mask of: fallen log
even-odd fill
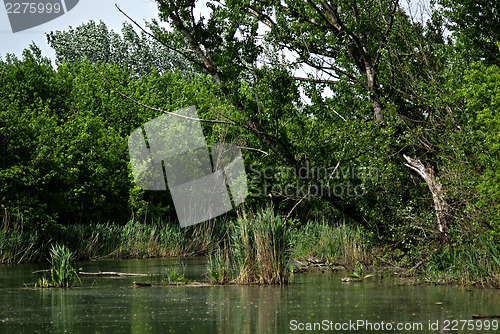
[[[474,319],[500,319],[500,315],[494,315],[478,314],[473,314],[472,317]]]
[[[151,274],[138,273],[134,273],[114,272],[104,272],[98,271],[100,272],[79,272],[79,275],[99,276],[116,276],[123,277],[127,276],[142,277],[151,276]]]
[[[41,270],[33,271],[32,274],[42,273],[49,272],[50,272],[50,269],[45,269],[47,270]]]
[[[131,286],[138,287],[151,287],[154,285],[151,283],[147,283],[137,282],[133,282],[133,285]]]
[[[132,287],[166,287],[173,286],[194,287],[205,287],[212,286],[212,284],[204,282],[196,282],[176,283],[149,283],[137,282],[133,282]]]
[[[138,273],[134,273],[114,272],[100,272],[102,271],[96,272],[83,272],[83,271],[78,273],[79,275],[98,276],[124,276],[122,277],[129,276],[135,276],[140,277],[153,276],[150,274]],[[32,272],[33,274],[49,272],[52,270],[48,269],[45,269],[47,270],[39,270]]]

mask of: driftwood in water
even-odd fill
[[[117,276],[121,277],[132,276],[142,277],[151,276],[151,274],[137,273],[133,273],[113,272],[104,272],[98,271],[100,272],[81,272],[77,273],[80,275],[97,276]],[[32,272],[33,274],[40,273],[49,272],[52,270],[48,269],[46,270],[39,270]]]
[[[41,270],[33,271],[32,274],[42,273],[49,272],[50,272],[50,269],[45,269],[47,270]]]
[[[79,272],[79,275],[99,276],[118,276],[122,277],[129,276],[135,276],[140,277],[151,276],[151,274],[137,273],[133,273],[113,272],[104,272],[98,271],[100,272]]]
[[[191,286],[189,287],[196,286],[200,287],[205,286],[212,286],[212,284],[204,282],[196,282],[176,283],[149,283],[137,282],[133,282],[132,286],[135,287],[155,287],[176,286]]]
[[[475,314],[471,316],[473,317],[471,318],[476,319],[500,319],[500,315],[491,315],[479,314]]]
[[[420,160],[413,159],[403,154],[404,159],[408,162],[405,165],[419,174],[424,180],[428,186],[431,192],[433,198],[436,214],[438,226],[438,232],[444,236],[448,228],[448,224],[450,209],[448,204],[445,199],[441,184],[437,181],[432,168],[423,164]]]

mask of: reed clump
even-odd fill
[[[64,245],[53,245],[50,250],[50,257],[49,261],[51,265],[51,285],[54,287],[69,287],[73,286],[76,279],[77,279],[79,270],[74,267],[74,263],[75,259],[74,254]]]
[[[232,276],[232,265],[231,260],[229,254],[230,251],[228,247],[217,247],[216,251],[211,254],[207,254],[207,270],[208,276],[210,280],[213,284],[225,284],[230,283]]]
[[[35,285],[35,287],[46,288],[50,287],[61,288],[67,288],[73,286],[77,278],[80,269],[76,269],[74,265],[75,260],[74,253],[69,250],[65,245],[60,245],[56,244],[51,246],[49,261],[51,265],[50,272],[50,280],[43,276]]]
[[[289,274],[289,264],[292,247],[292,231],[281,216],[274,213],[270,207],[249,215],[242,211],[239,217],[231,222],[228,229],[228,236],[223,245],[213,254],[208,256],[208,263],[207,267],[210,280],[217,284],[231,283],[244,284],[284,284],[288,282]]]
[[[167,268],[164,271],[161,279],[162,283],[173,284],[186,284],[192,281],[186,277],[186,265],[182,265],[184,266],[178,266]]]

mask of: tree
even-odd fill
[[[24,51],[22,60],[9,55],[5,61],[0,60],[0,85],[0,202],[3,221],[16,221],[25,228],[42,229],[56,223],[65,224],[104,221],[123,222],[131,218],[175,219],[175,212],[168,192],[147,193],[136,187],[131,173],[127,148],[127,138],[132,131],[159,115],[123,98],[105,81],[101,75],[113,81],[114,86],[133,98],[142,100],[151,105],[160,106],[167,111],[173,111],[186,105],[197,105],[199,114],[207,118],[213,118],[226,108],[214,95],[214,85],[203,76],[187,78],[178,73],[165,72],[162,76],[154,69],[150,75],[131,76],[127,69],[115,63],[94,65],[87,61],[76,60],[72,63],[64,62],[54,69],[49,59],[42,57],[40,49],[34,45]],[[209,142],[218,142],[216,129],[206,128],[205,133]],[[228,131],[227,136],[239,136],[233,131]]]
[[[372,230],[385,229],[399,220],[397,212],[404,207],[404,200],[416,196],[410,186],[398,187],[393,180],[410,185],[412,177],[400,167],[404,165],[402,154],[424,153],[412,144],[417,139],[404,133],[406,124],[397,116],[416,115],[418,121],[429,117],[429,104],[422,108],[422,95],[410,99],[400,93],[410,94],[421,89],[405,78],[409,75],[414,75],[418,83],[426,81],[434,63],[420,56],[432,54],[432,50],[417,47],[417,43],[425,40],[423,25],[413,23],[396,1],[385,0],[371,1],[212,1],[207,4],[211,11],[210,17],[196,19],[194,15],[195,1],[176,1],[158,0],[159,15],[174,31],[151,25],[155,37],[164,44],[176,49],[197,67],[211,75],[223,94],[233,105],[241,117],[240,125],[256,136],[264,147],[274,152],[280,163],[298,170],[312,166],[352,168],[377,168],[384,176],[384,180],[357,179],[352,181],[368,190],[370,194],[359,200],[342,195],[321,194],[334,208],[346,216]],[[320,187],[321,180],[309,177],[301,177],[298,172],[295,176],[309,188]],[[306,95],[311,103],[302,103],[301,98]],[[427,67],[428,71],[422,71],[422,63]],[[434,37],[436,45],[443,42]],[[332,92],[329,96],[324,94],[328,89]],[[403,82],[404,87],[394,87]],[[402,64],[413,64],[405,68]]]
[[[493,64],[500,65],[500,2],[497,0],[493,1],[479,0],[437,0],[436,2],[442,6],[442,13],[449,21],[448,28],[453,32],[457,45],[464,57],[472,61],[483,59],[490,65]]]
[[[138,75],[151,74],[153,68],[160,73],[178,71],[184,74],[193,74],[193,68],[178,55],[155,41],[150,39],[143,33],[139,36],[130,24],[124,23],[121,31],[122,36],[107,28],[102,21],[97,25],[93,20],[81,25],[75,29],[71,28],[67,31],[58,31],[47,33],[47,40],[49,44],[56,52],[56,63],[60,64],[64,61],[71,63],[80,60],[88,60],[92,63],[98,62],[119,64],[126,67],[132,73]]]
[[[500,123],[500,69],[495,65],[487,66],[483,63],[474,63],[466,78],[466,85],[460,92],[465,98],[467,112],[471,114],[471,120],[470,125],[473,131],[471,135],[476,146],[475,151],[477,158],[478,181],[477,188],[478,198],[477,202],[483,214],[478,220],[490,230],[496,231],[498,239],[500,232],[500,212],[499,208],[500,202]]]
[[[263,48],[257,44],[258,27],[265,26],[265,41],[269,43],[269,51],[281,54],[285,52],[292,53],[294,59],[280,64],[290,68],[302,66],[306,69],[311,69],[317,74],[312,78],[301,78],[307,81],[328,83],[333,85],[342,80],[361,87],[372,106],[375,120],[382,123],[384,119],[378,76],[380,64],[386,52],[388,39],[393,35],[393,27],[405,16],[403,11],[399,8],[398,1],[382,0],[378,1],[339,1],[334,5],[320,1],[215,1],[208,4],[212,11],[212,15],[206,23],[202,20],[195,21],[192,11],[194,5],[193,1],[184,2],[158,1],[162,19],[178,29],[175,33],[157,32],[160,38],[180,49],[184,39],[192,48],[196,61],[212,74],[219,85],[228,85],[228,81],[234,79],[237,72],[242,72],[248,64],[252,65],[263,52]]]

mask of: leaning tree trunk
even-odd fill
[[[405,155],[403,155],[404,159],[408,162],[404,165],[415,171],[424,179],[428,186],[432,194],[437,220],[437,228],[438,230],[444,241],[448,227],[448,223],[450,210],[449,206],[444,197],[444,193],[442,189],[442,185],[437,181],[435,177],[434,172],[431,167],[424,165],[420,160],[412,159]]]
[[[383,107],[379,96],[378,89],[378,85],[376,77],[375,72],[370,62],[366,62],[366,70],[368,86],[368,92],[370,95],[370,101],[372,105],[374,112],[374,117],[376,121],[380,124],[384,124]]]

